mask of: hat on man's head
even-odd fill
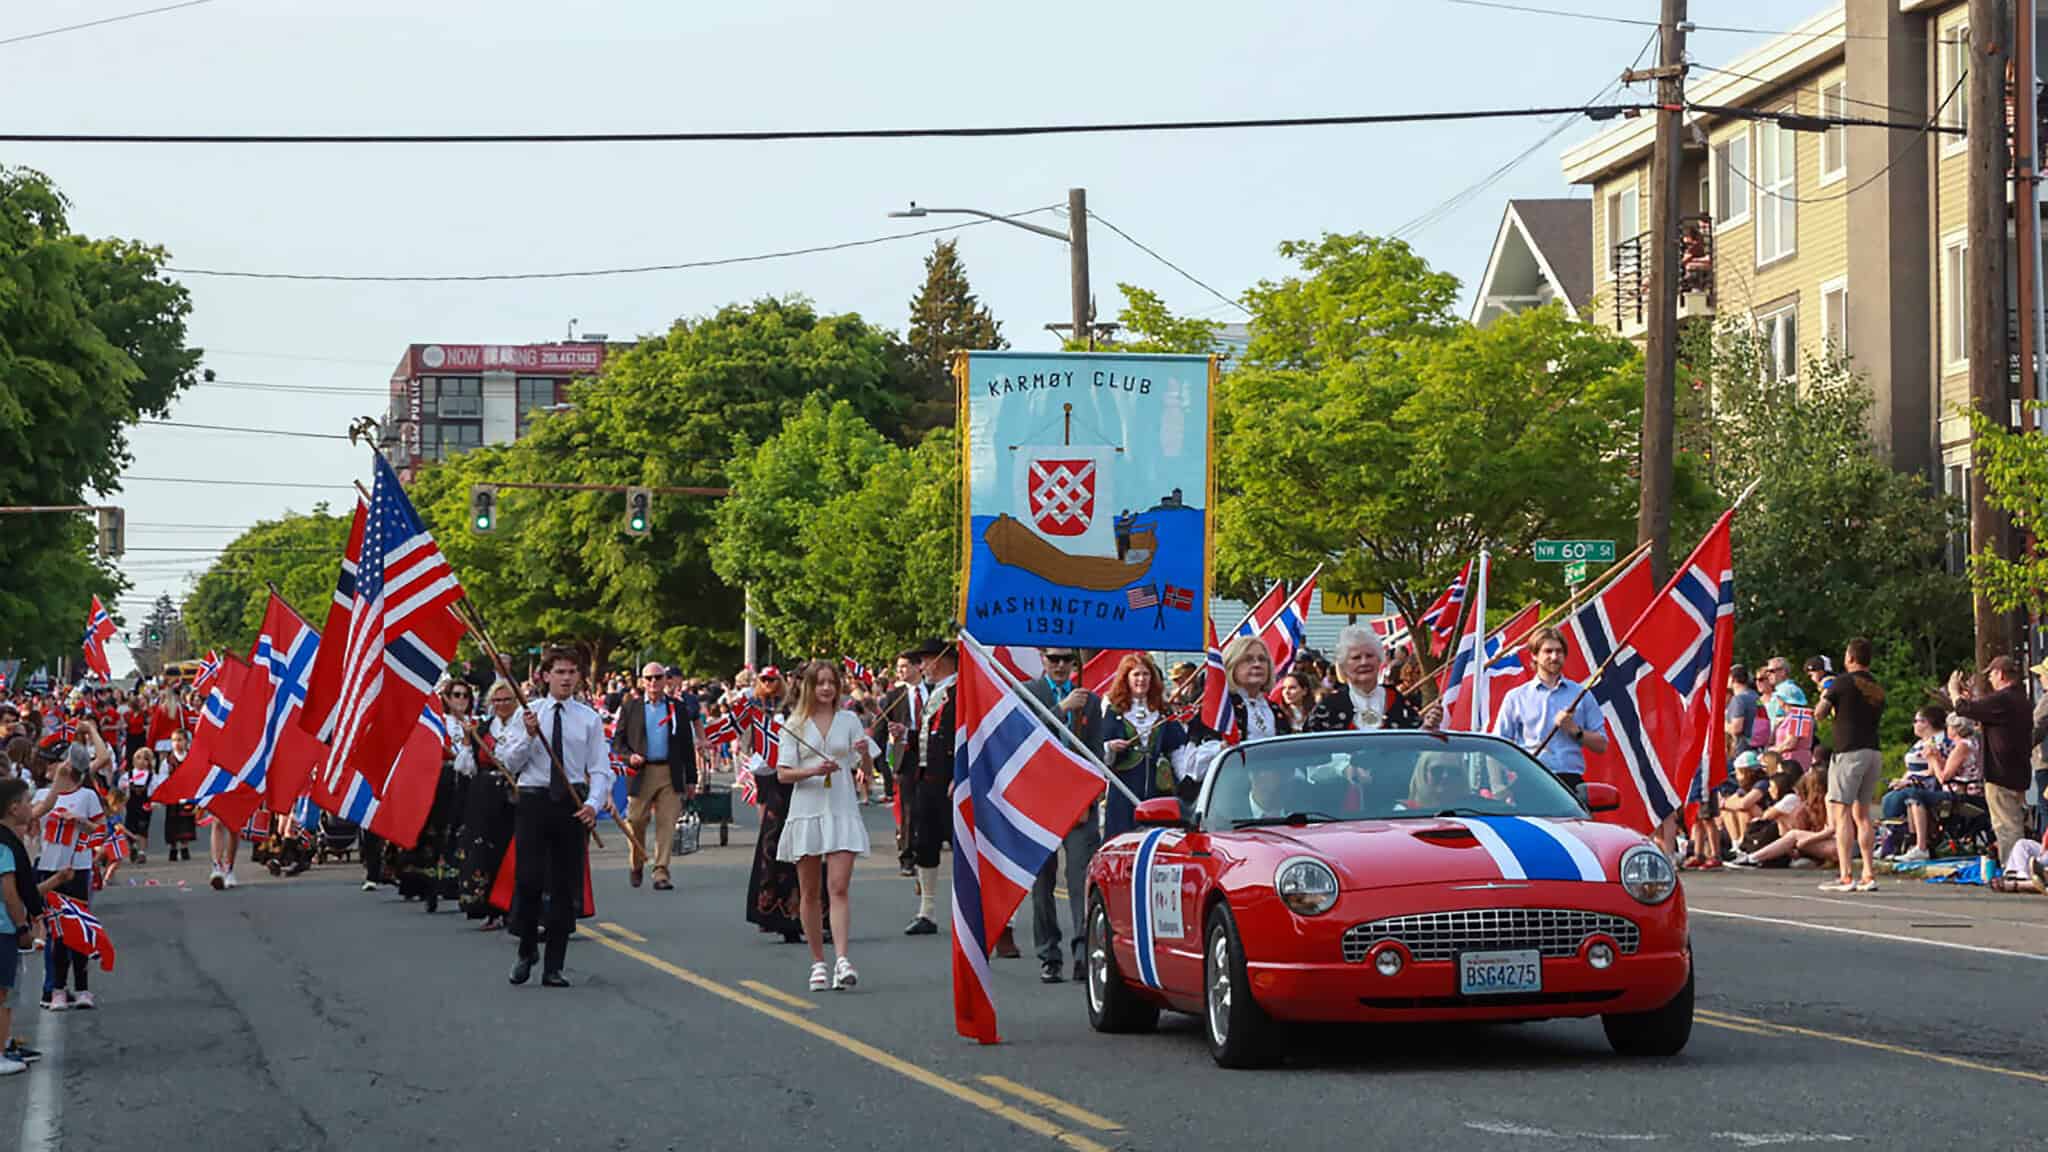
[[[680,666],[674,665],[669,665],[664,668],[663,675],[668,678],[682,678],[684,674]]]
[[[1808,672],[1821,672],[1830,674],[1834,672],[1830,658],[1822,654],[1808,658],[1804,665],[1804,670]]]
[[[903,654],[914,660],[920,660],[936,657],[950,651],[952,647],[951,643],[933,636]]]
[[[771,665],[760,670],[756,675],[756,680],[774,680],[778,681],[782,679],[782,674],[778,667]]]

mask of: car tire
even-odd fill
[[[1640,1013],[1606,1015],[1602,1017],[1603,1029],[1613,1050],[1622,1056],[1640,1058],[1668,1058],[1681,1052],[1688,1043],[1694,1020],[1695,987],[1693,974],[1689,971],[1687,981],[1677,995],[1660,1008]]]
[[[1203,975],[1203,1030],[1213,1059],[1221,1067],[1237,1069],[1263,1068],[1276,1062],[1279,1054],[1276,1026],[1251,995],[1244,950],[1228,906],[1219,903],[1210,915],[1205,940]]]
[[[1142,997],[1125,982],[1118,967],[1105,901],[1098,891],[1091,896],[1087,918],[1086,951],[1087,970],[1086,996],[1090,1026],[1096,1031],[1106,1033],[1150,1032],[1157,1028],[1160,1010],[1158,1005]]]

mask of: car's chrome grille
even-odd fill
[[[1587,937],[1597,933],[1612,937],[1623,954],[1634,954],[1639,944],[1639,927],[1623,917],[1581,910],[1512,908],[1448,911],[1387,918],[1352,926],[1341,941],[1346,962],[1363,963],[1370,947],[1384,940],[1397,941],[1416,962],[1449,961],[1461,950],[1537,950],[1545,958],[1574,957]]]

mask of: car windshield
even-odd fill
[[[1521,748],[1490,736],[1417,732],[1336,733],[1279,739],[1230,749],[1212,768],[1203,826],[1213,831],[1274,823],[1496,815],[1585,817],[1577,797]]]

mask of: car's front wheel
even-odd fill
[[[1678,994],[1663,1006],[1646,1012],[1608,1015],[1602,1018],[1603,1028],[1612,1048],[1622,1056],[1649,1058],[1667,1058],[1681,1052],[1688,1043],[1694,1020],[1695,987],[1693,974],[1689,972],[1687,981]]]
[[[1088,1011],[1091,1027],[1098,1032],[1111,1033],[1144,1032],[1156,1028],[1160,1010],[1157,1005],[1141,997],[1124,981],[1117,964],[1107,909],[1103,896],[1098,892],[1091,896],[1086,933],[1086,966]]]
[[[1212,1057],[1219,1066],[1230,1068],[1258,1068],[1273,1064],[1278,1057],[1277,1028],[1251,995],[1242,943],[1227,905],[1218,904],[1209,920],[1204,957],[1204,1027]]]

